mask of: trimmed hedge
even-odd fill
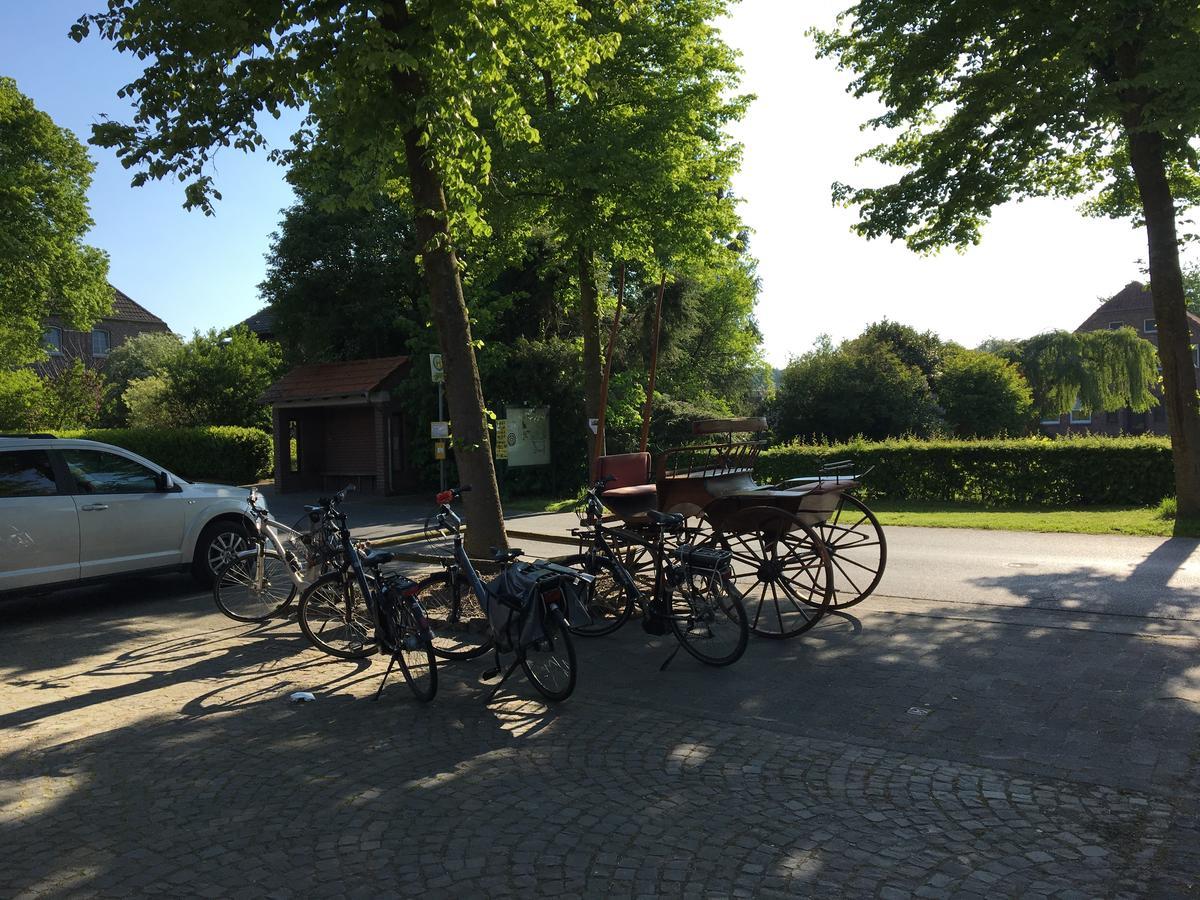
[[[230,426],[208,426],[167,429],[135,428],[91,429],[55,432],[59,437],[92,440],[112,444],[139,454],[186,479],[233,484],[248,484],[272,472],[273,445],[271,435],[259,429]]]
[[[791,477],[815,474],[822,462],[853,458],[857,472],[876,467],[865,480],[863,492],[867,498],[975,502],[993,506],[1034,505],[1059,506],[1111,505],[1152,506],[1174,493],[1173,468],[1169,439],[1162,437],[1075,437],[980,440],[935,440],[897,439],[880,442],[853,442],[838,444],[792,444],[770,448],[761,454],[755,472],[759,483],[775,483]]]

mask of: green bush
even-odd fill
[[[215,481],[220,483],[241,484],[252,482],[272,471],[272,439],[268,433],[257,429],[232,426],[201,427],[165,429],[142,428],[96,429],[56,432],[59,436],[104,442],[130,450],[189,480]]]
[[[1063,506],[1110,505],[1154,506],[1175,490],[1169,439],[1157,437],[1081,437],[1060,439],[1034,438],[977,441],[896,439],[879,442],[860,441],[835,444],[791,444],[770,448],[761,455],[755,472],[760,483],[776,483],[787,478],[815,474],[822,462],[852,458],[858,471],[875,467],[863,484],[867,498],[975,502],[995,506],[1032,505]]]

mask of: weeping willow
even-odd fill
[[[1127,407],[1135,412],[1145,412],[1159,402],[1151,389],[1158,383],[1156,350],[1152,344],[1139,336],[1131,327],[1118,329],[1078,333],[1055,331],[1035,336],[1021,343],[1019,364],[1029,383],[1043,419],[1071,411],[1076,406],[1086,412],[1119,410]]]

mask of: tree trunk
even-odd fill
[[[1164,141],[1161,133],[1139,130],[1135,125],[1127,128],[1132,168],[1138,185],[1147,229],[1150,278],[1164,388],[1164,399],[1171,440],[1177,500],[1176,534],[1185,533],[1200,523],[1200,411],[1197,400],[1195,371],[1191,350],[1191,339],[1179,255],[1174,202],[1167,176]]]
[[[583,338],[583,359],[585,415],[588,420],[599,418],[603,377],[603,364],[600,342],[600,327],[594,254],[589,248],[581,246],[577,252],[578,272],[580,287],[580,321]],[[596,457],[596,437],[588,427],[588,460]]]

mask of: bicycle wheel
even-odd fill
[[[590,637],[601,636],[613,633],[629,619],[635,607],[638,595],[630,576],[620,565],[607,558],[592,553],[570,556],[560,561],[561,565],[576,569],[595,577],[588,589],[584,604],[591,618],[589,622],[566,626],[572,634]]]
[[[304,634],[316,648],[329,655],[344,659],[364,658],[378,652],[374,636],[374,625],[370,609],[355,578],[351,573],[332,572],[323,576],[307,588],[301,596],[299,607],[299,623]]]
[[[391,623],[390,629],[395,641],[392,651],[399,662],[406,682],[419,701],[430,702],[436,694],[438,684],[436,658],[427,635],[421,634],[422,630],[410,605],[390,609]]]
[[[887,546],[883,531],[873,512],[861,501],[849,494],[842,494],[837,507],[830,517],[814,526],[821,539],[827,546],[834,575],[834,593],[830,609],[845,609],[858,603],[871,594],[880,582],[887,561]]]
[[[449,660],[470,660],[487,652],[493,647],[493,639],[486,616],[473,591],[462,576],[448,572],[438,572],[423,580],[418,597],[433,630],[432,651],[436,656]]]
[[[699,661],[712,666],[725,666],[736,662],[743,654],[747,646],[750,628],[746,610],[738,594],[724,574],[704,572],[685,575],[683,584],[672,591],[670,622],[673,633],[684,648]]]
[[[554,611],[545,616],[545,638],[523,652],[521,664],[527,678],[537,691],[548,701],[559,702],[567,699],[573,691],[576,683],[577,668],[575,651],[570,636],[560,613]]]
[[[296,593],[297,588],[291,577],[292,571],[286,560],[282,559],[276,551],[255,549],[239,552],[218,572],[213,584],[213,595],[216,606],[226,616],[236,621],[260,623],[275,617],[290,604]],[[260,557],[263,566],[259,572]]]

